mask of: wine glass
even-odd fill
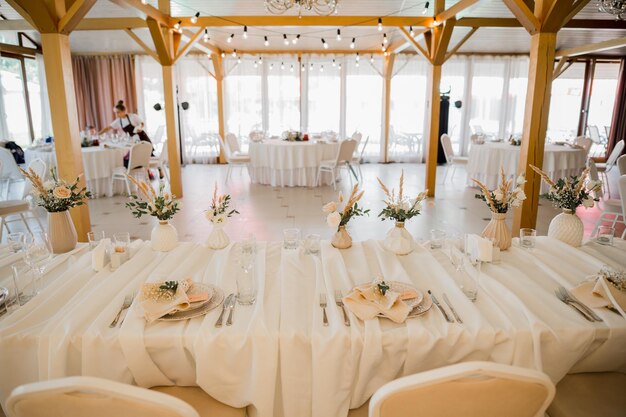
[[[36,233],[38,234],[29,235],[27,239],[26,238],[24,260],[32,269],[36,274],[34,278],[38,283],[40,281],[51,258],[53,253],[50,242],[46,233]],[[41,286],[37,285],[37,289]]]

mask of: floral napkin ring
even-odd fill
[[[615,271],[605,266],[598,272],[598,277],[603,278],[620,291],[626,292],[626,271]]]
[[[154,283],[147,283],[143,284],[141,292],[142,300],[163,301],[169,301],[174,299],[179,287],[186,293],[191,285],[190,280],[186,279],[185,280],[177,281],[173,280]]]

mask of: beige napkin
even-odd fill
[[[589,307],[594,308],[602,308],[610,305],[619,310],[621,310],[622,315],[624,315],[626,310],[626,293],[619,290],[603,277],[599,277],[594,281],[588,281],[581,284],[571,290],[571,293],[582,302]]]
[[[190,279],[178,281],[178,286],[176,292],[169,297],[158,297],[159,288],[164,282],[148,283],[143,283],[141,290],[141,300],[140,304],[143,309],[145,318],[148,322],[152,322],[165,315],[189,308],[190,302],[187,291],[194,282]]]
[[[384,296],[374,290],[374,284],[366,284],[358,287],[344,298],[343,301],[348,308],[353,313],[360,319],[365,321],[374,318],[380,313],[386,317],[397,323],[401,323],[405,321],[411,309],[401,300],[401,294],[390,290],[388,290]]]

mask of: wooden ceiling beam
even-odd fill
[[[191,46],[196,49],[208,55],[218,54],[218,56],[222,52],[219,47],[212,43],[208,42],[204,42],[196,41]],[[194,34],[190,31],[184,30],[181,39],[185,42],[189,42],[192,38]],[[204,29],[203,27],[199,32],[202,33]]]
[[[564,25],[565,25],[573,19],[575,15],[576,15],[588,4],[589,0],[578,0],[573,6],[569,13],[566,17],[564,21]]]
[[[37,30],[42,33],[57,33],[57,20],[50,12],[50,11],[42,1],[24,0],[7,0],[8,5],[11,7],[25,19]]]
[[[576,60],[574,59],[569,59],[566,57],[562,57],[558,62],[556,68],[555,68],[553,73],[552,80],[556,79],[566,71]]]
[[[171,66],[172,62],[170,52],[170,39],[166,38],[163,32],[160,24],[155,20],[151,18],[147,18],[146,22],[147,22],[154,45],[155,45],[156,53],[158,57],[158,61],[163,65],[167,66]]]
[[[423,37],[423,35],[425,32],[430,30],[430,28],[421,28],[413,30],[413,37],[404,27],[404,31],[400,32],[402,36],[406,41],[402,44],[397,46],[393,51],[395,54],[399,53],[412,46],[413,42],[409,39],[407,37],[411,38],[416,42]],[[401,26],[397,29],[403,29]]]
[[[399,29],[402,35],[414,49],[430,62],[432,63],[432,61],[429,53],[418,43],[417,39],[413,38],[410,34],[405,28],[401,27]]]
[[[574,10],[579,10],[590,2],[587,0],[579,0],[577,4],[574,0],[554,0],[548,14],[542,23],[541,28],[542,31],[550,31],[555,32],[561,29],[567,21],[569,21],[571,15],[578,12]]]
[[[450,18],[437,28],[434,27],[436,36],[435,37],[437,41],[436,47],[433,54],[431,50],[432,61],[434,65],[441,65],[444,63],[446,54],[451,38],[454,28],[455,18]]]
[[[447,20],[451,18],[460,18],[459,14],[463,12],[467,12],[469,8],[476,5],[480,0],[461,0],[446,10],[437,14],[435,18],[438,22],[442,22]]]
[[[144,51],[158,62],[160,62],[159,59],[158,55],[140,38],[129,28],[124,29],[124,30]]]
[[[161,25],[167,27],[171,27],[170,22],[170,16],[164,13],[159,10],[148,4],[144,4],[139,0],[109,0],[112,2],[120,6],[134,11],[137,16],[143,19],[151,18],[157,22]]]
[[[531,34],[537,33],[540,27],[540,23],[538,19],[529,8],[527,4],[522,0],[502,0],[505,4],[524,28]]]
[[[622,37],[596,43],[584,45],[576,47],[563,49],[556,51],[556,58],[567,57],[572,57],[594,53],[606,51],[623,47],[626,47],[626,37]]]
[[[58,32],[61,33],[68,34],[75,29],[78,24],[84,17],[91,8],[96,2],[96,0],[75,0],[74,2],[60,20],[58,24]]]
[[[463,45],[479,28],[477,27],[473,27],[453,48],[449,50],[445,56],[444,61],[445,62],[446,61],[454,55]]]

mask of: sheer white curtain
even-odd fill
[[[224,59],[225,78],[224,83],[224,96],[225,128],[227,132],[233,133],[241,138],[247,137],[252,130],[265,130],[263,122],[263,59],[259,64],[259,57],[242,56],[239,63],[236,58],[228,57]]]
[[[301,71],[302,83],[302,121],[303,129],[312,134],[330,130],[340,133],[341,119],[341,94],[342,74],[344,65],[343,58],[339,56],[314,54],[302,57],[302,67],[305,71]]]
[[[524,115],[526,94],[528,86],[528,72],[529,58],[523,56],[519,57],[510,57],[506,60],[505,87],[503,93],[503,101],[502,115],[499,133],[499,137],[506,140],[511,136],[521,136],[522,132]]]
[[[138,108],[138,112],[144,121],[147,134],[152,138],[159,126],[165,126],[165,115],[163,110],[157,111],[152,107],[158,103],[162,106],[164,105],[162,75],[162,66],[149,56],[137,55],[135,58],[135,80]]]
[[[471,95],[470,68],[471,68],[468,57],[464,56],[454,56],[442,66],[442,78],[440,87],[441,91],[449,92],[450,103],[448,129],[448,133],[451,138],[454,152],[460,154],[465,147],[464,146],[469,136],[469,126],[467,125],[469,104]],[[462,106],[458,109],[454,104],[460,100]]]
[[[37,70],[39,85],[40,113],[40,117],[41,129],[40,133],[42,138],[45,138],[53,136],[52,126],[51,122],[50,105],[48,96],[47,83],[43,58],[43,55],[37,53],[36,58]]]
[[[301,130],[300,113],[300,72],[296,55],[269,55],[264,58],[264,66],[267,76],[267,103],[268,115],[267,132],[271,135],[281,135],[283,131],[290,130]]]
[[[388,159],[394,162],[416,162],[421,159],[422,149],[422,142],[426,109],[427,64],[426,60],[417,55],[397,55],[395,58],[393,76],[391,83],[390,124]]]
[[[473,56],[471,60],[472,69],[471,78],[472,89],[470,105],[470,116],[469,123],[472,133],[484,133],[494,137],[498,137],[500,130],[500,125],[503,115],[501,111],[503,107],[503,96],[505,79],[506,61],[499,57],[483,57]]]
[[[5,100],[4,99],[6,92],[2,80],[2,73],[0,70],[0,141],[7,141],[11,140],[8,125]]]

